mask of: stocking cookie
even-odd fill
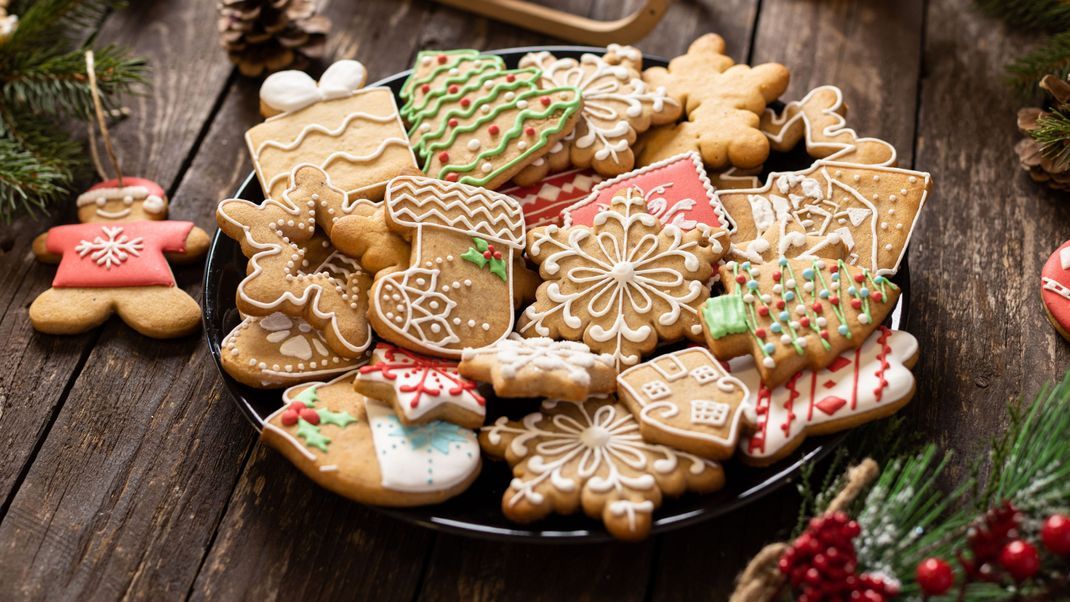
[[[686,337],[699,341],[702,331],[697,310],[710,294],[706,284],[713,273],[713,265],[724,251],[705,228],[685,232],[674,225],[664,225],[646,211],[646,200],[638,189],[625,189],[613,197],[610,209],[597,214],[592,226],[547,226],[531,231],[528,236],[528,257],[539,265],[544,282],[538,289],[536,302],[523,312],[518,331],[527,338],[536,336],[582,341],[596,352],[613,354],[618,365],[635,365],[660,342],[670,342]]]
[[[422,424],[438,420],[446,421],[469,428],[477,428],[483,425],[485,414],[485,399],[478,393],[476,383],[462,376],[455,362],[422,356],[390,344],[380,343],[373,352],[371,363],[359,369],[354,389],[372,398],[390,403],[399,420],[405,425]]]
[[[819,161],[804,171],[771,174],[764,188],[718,191],[715,196],[732,216],[736,229],[731,235],[733,258],[757,263],[770,261],[780,257],[804,257],[821,256],[820,251],[830,245],[843,247],[848,264],[861,266],[877,274],[886,275],[894,274],[906,252],[911,234],[926,200],[931,181],[928,173],[887,167]]]
[[[651,126],[676,122],[682,110],[678,102],[667,95],[664,87],[650,87],[641,79],[642,55],[638,49],[613,44],[605,56],[584,53],[579,60],[571,58],[557,58],[545,51],[527,54],[520,61],[521,68],[530,66],[540,68],[543,86],[547,88],[570,86],[578,88],[582,92],[583,106],[576,129],[564,139],[564,152],[568,153],[571,164],[581,168],[589,167],[602,176],[616,176],[634,168],[635,158],[631,147],[639,134]],[[538,173],[538,179],[546,174]]]
[[[784,66],[772,63],[752,67],[736,64],[724,54],[724,39],[714,34],[706,34],[692,43],[687,53],[672,60],[667,69],[658,67],[647,69],[642,76],[650,86],[665,87],[669,95],[681,103],[687,113],[687,120],[680,123],[654,127],[643,137],[638,157],[639,165],[648,165],[687,151],[698,151],[708,167],[719,168],[730,165],[741,168],[754,168],[765,162],[769,151],[769,141],[759,128],[760,116],[768,104],[781,95],[788,86],[789,74]]]
[[[523,217],[517,202],[510,197],[484,189],[422,177],[400,177],[390,182],[386,201],[388,226],[411,241],[411,262],[405,270],[381,271],[375,277],[368,316],[377,333],[384,339],[413,351],[439,357],[459,358],[464,347],[485,347],[508,335],[513,329],[513,281],[514,257],[522,249],[525,230]]]
[[[763,382],[775,388],[803,368],[819,370],[829,365],[845,350],[859,347],[873,330],[878,327],[896,305],[900,290],[884,276],[877,275],[863,268],[848,266],[844,261],[791,259],[781,259],[774,263],[758,265],[730,261],[719,270],[727,294],[709,300],[701,309],[707,344],[718,359],[725,360],[748,353],[754,357]]]
[[[544,397],[580,402],[595,394],[612,393],[615,389],[615,358],[607,354],[595,354],[583,343],[571,341],[555,341],[547,337],[504,339],[492,346],[479,349],[465,349],[459,367],[461,374],[473,379],[491,383],[497,396],[509,398]]]
[[[1049,321],[1061,336],[1070,340],[1070,241],[1060,246],[1048,259],[1043,267],[1041,275],[1041,298]]]
[[[893,414],[910,401],[915,391],[915,380],[910,370],[918,358],[918,342],[908,333],[880,327],[858,348],[844,353],[822,370],[806,369],[794,375],[785,383],[771,389],[764,385],[752,358],[746,356],[734,359],[728,364],[732,374],[746,385],[748,392],[747,404],[755,411],[757,422],[754,432],[745,436],[738,447],[745,463],[762,466],[771,464],[791,454],[809,436],[835,433]]]
[[[253,160],[255,170],[266,198],[280,199],[295,168],[305,164],[317,166],[328,174],[333,184],[351,198],[380,199],[387,181],[398,175],[418,173],[418,166],[400,118],[393,94],[388,88],[370,88],[351,91],[339,96],[327,96],[322,99],[312,93],[311,103],[297,110],[277,115],[247,131],[245,139]],[[279,99],[271,102],[282,104]]]
[[[661,505],[663,496],[678,496],[686,491],[709,492],[719,489],[724,483],[723,471],[718,464],[687,453],[643,441],[638,424],[625,407],[610,398],[579,403],[546,401],[539,412],[527,415],[522,421],[510,421],[503,416],[492,426],[484,427],[480,440],[482,448],[491,455],[505,458],[513,468],[514,478],[503,496],[502,508],[508,519],[528,524],[552,513],[571,514],[581,509],[589,516],[601,519],[610,533],[619,539],[640,540],[649,533],[655,509]]]
[[[261,317],[247,317],[224,338],[221,344],[221,365],[230,376],[246,385],[259,388],[275,388],[328,378],[354,369],[365,362],[365,358],[348,358],[335,353],[328,347],[322,334],[301,318],[276,313]]]
[[[732,229],[732,223],[715,194],[699,155],[692,151],[656,163],[603,182],[594,188],[589,196],[561,211],[563,225],[591,225],[599,212],[607,209],[616,194],[626,188],[637,188],[643,192],[649,213],[665,224],[672,224],[684,230],[691,230],[701,225],[713,229]]]
[[[725,460],[733,455],[745,425],[752,426],[756,421],[752,408],[747,405],[749,389],[741,380],[731,375],[706,349],[694,347],[659,356],[624,371],[618,376],[618,395],[638,421],[644,441],[665,445],[713,460]]]
[[[387,405],[366,398],[353,390],[354,373],[350,372],[329,382],[300,385],[287,390],[283,395],[284,405],[265,421],[261,437],[263,441],[281,453],[317,484],[342,496],[363,503],[385,506],[415,506],[442,502],[464,491],[478,476],[481,465],[478,442],[473,432],[450,423],[433,422],[415,427],[402,425]]]
[[[52,287],[37,297],[28,310],[34,329],[49,334],[77,334],[98,326],[114,314],[140,333],[155,338],[168,338],[186,335],[200,329],[201,307],[177,285],[168,262],[182,263],[197,260],[206,252],[209,241],[207,234],[191,222],[167,220],[168,201],[162,187],[149,180],[127,177],[121,182],[112,179],[95,185],[77,199],[79,224],[58,226],[39,236],[33,243],[34,254],[42,261],[59,264]]]
[[[320,203],[344,198],[344,193],[332,186],[326,174],[314,166],[303,166],[293,172],[289,188],[277,200],[268,199],[260,204],[238,199],[225,200],[217,208],[217,221],[223,233],[240,242],[243,252],[250,260],[248,275],[238,286],[237,307],[244,314],[262,317],[277,312],[306,319],[314,328],[322,331],[329,347],[343,357],[360,357],[371,344],[371,333],[366,316],[370,278],[355,260],[339,252],[332,253],[322,265],[312,265],[305,258],[308,252],[301,244],[314,236],[316,223],[316,208]]]

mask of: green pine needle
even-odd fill
[[[1036,128],[1028,134],[1039,143],[1042,155],[1052,161],[1056,167],[1063,169],[1070,165],[1070,115],[1065,107],[1053,111],[1037,119]]]
[[[986,12],[994,16],[1001,18],[1014,27],[1048,31],[1057,31],[1070,29],[1070,5],[1064,0],[977,0],[978,5]]]
[[[1064,79],[1070,74],[1070,31],[1064,31],[1054,35],[1039,48],[1015,60],[1008,65],[1009,82],[1016,91],[1025,96],[1036,94],[1038,84],[1045,75],[1052,74]],[[1070,4],[1066,5],[1070,11]]]

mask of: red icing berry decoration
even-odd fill
[[[1044,521],[1041,532],[1041,538],[1045,546],[1051,553],[1062,556],[1070,555],[1070,516],[1059,514],[1053,514]]]
[[[822,330],[820,333],[821,338],[827,340],[829,339],[829,332],[826,330]]]
[[[439,64],[443,64],[447,62],[447,56],[444,54],[440,54],[436,57]]]
[[[1001,551],[999,557],[999,562],[1017,582],[1023,581],[1032,577],[1037,573],[1040,567],[1040,560],[1036,547],[1024,540],[1018,539],[1006,544]]]
[[[448,88],[448,93],[453,94],[458,93],[456,92],[460,89],[459,88],[458,86],[454,84],[455,85],[450,85]]]
[[[546,96],[540,98],[540,101],[543,106],[549,106],[551,102],[550,98]]]
[[[467,98],[462,98],[460,101],[460,105],[465,108],[469,107],[471,103],[470,99],[466,97]]]
[[[529,126],[525,130],[525,134],[528,136],[534,136],[536,132],[534,128]]]
[[[777,300],[776,305],[777,309],[783,310],[786,306],[785,301],[781,300]]]
[[[493,253],[493,258],[495,259],[499,259],[499,261],[502,257],[502,253],[497,251],[496,251],[494,252]]]
[[[444,151],[440,153],[438,157],[440,161],[441,162],[445,163],[449,161],[449,156],[448,152]]]
[[[920,562],[916,569],[916,579],[924,594],[931,596],[943,595],[953,586],[954,576],[952,569],[949,563],[939,558],[931,557]]]
[[[746,275],[742,274],[738,274],[735,279],[737,283],[742,284],[746,283],[747,279]]]
[[[883,302],[883,296],[881,292],[877,291],[876,291],[871,294],[871,298],[876,302],[878,303]]]
[[[835,305],[833,306],[839,305],[839,297],[834,295],[829,297],[829,300],[830,304]]]
[[[772,275],[773,279],[776,283],[780,281],[782,277],[782,273],[779,271],[775,271]]]
[[[768,307],[764,306],[762,306],[758,308],[758,312],[760,316],[765,317],[769,316],[769,311]]]
[[[421,87],[421,91],[427,94],[430,90],[430,85],[428,84],[423,84]]]
[[[765,338],[767,333],[766,332],[764,328],[759,328],[755,330],[755,336],[759,338]]]
[[[446,181],[454,182],[458,181],[459,177],[457,173],[456,172],[452,172],[448,174],[447,174],[445,178]]]
[[[459,123],[457,119],[455,118],[450,118],[452,119],[448,120],[448,125],[451,127],[456,127]]]
[[[516,76],[512,74],[508,74],[506,78],[507,82],[511,83],[516,81]]]
[[[865,279],[865,275],[861,273],[854,275],[854,280],[858,283],[863,283]]]
[[[802,328],[808,328],[810,325],[810,321],[808,317],[804,316],[805,317],[800,318],[799,323]]]
[[[851,302],[851,307],[856,310],[860,310],[862,306],[862,303],[860,299],[852,299]]]
[[[306,404],[300,401],[294,401],[289,405],[288,409],[298,411],[305,409],[307,407]]]
[[[838,265],[833,264],[835,265],[830,266],[829,271],[831,273],[837,273],[839,270]]]
[[[821,303],[817,302],[816,302],[812,305],[812,309],[815,313],[820,314],[823,312],[823,307]]]
[[[299,414],[297,410],[288,409],[282,414],[281,419],[283,426],[292,426],[296,424],[299,418]]]
[[[300,418],[313,425],[318,425],[320,421],[319,415],[316,411],[306,408],[298,411]]]
[[[488,251],[484,251],[482,255],[486,259],[491,259],[493,255],[491,251],[487,250]]]
[[[494,124],[493,124],[489,126],[488,130],[489,134],[493,136],[497,136],[500,132],[500,129],[498,125]]]

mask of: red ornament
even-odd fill
[[[999,562],[1017,582],[1023,581],[1032,577],[1037,573],[1040,567],[1040,561],[1037,549],[1030,543],[1021,539],[1012,541],[1004,546],[999,555]]]
[[[816,302],[812,305],[812,309],[815,313],[820,314],[823,312],[823,307],[821,303],[817,302]]]
[[[857,310],[861,310],[862,303],[860,299],[852,299],[851,301],[851,305],[853,309]]]
[[[506,78],[507,82],[511,83],[515,81],[516,79],[515,75],[511,74],[508,74]]]
[[[949,591],[954,581],[954,574],[949,563],[939,558],[931,557],[919,562],[916,571],[916,579],[923,592],[930,596],[941,595]]]
[[[430,91],[430,85],[428,84],[423,84],[421,87],[422,92],[426,93]]]
[[[758,312],[760,316],[765,317],[769,316],[769,311],[768,307],[762,306],[758,308]]]
[[[549,106],[551,102],[550,98],[546,96],[540,98],[540,101],[543,106]]]
[[[445,64],[447,60],[447,56],[444,54],[440,54],[436,57],[439,64]]]
[[[779,271],[774,271],[772,275],[774,282],[778,282],[780,281],[782,277],[782,273]]]
[[[839,297],[834,295],[829,298],[829,302],[834,306],[839,304]]]
[[[736,276],[736,282],[740,284],[742,284],[746,283],[747,279],[746,275],[742,274],[740,274]]]
[[[874,291],[871,296],[874,301],[879,303],[883,301],[883,296],[881,292],[877,291]]]
[[[1053,514],[1044,521],[1041,532],[1041,538],[1045,546],[1051,553],[1062,556],[1070,555],[1070,516],[1059,514]]]
[[[861,273],[854,275],[854,280],[858,283],[863,283],[865,279],[865,275]]]
[[[491,259],[493,255],[491,251],[487,250],[488,251],[484,251],[482,255],[486,259]]]
[[[449,156],[448,152],[444,151],[439,154],[438,158],[439,158],[440,162],[444,163],[448,162],[449,158]]]
[[[445,178],[446,181],[455,182],[457,182],[459,178],[458,173],[454,172],[450,172],[452,173],[447,174]]]
[[[767,333],[766,332],[764,328],[757,328],[754,333],[756,337],[764,339]]]
[[[453,94],[458,93],[456,92],[460,89],[459,88],[458,86],[454,84],[455,85],[450,85],[448,88],[448,93]]]
[[[525,134],[528,136],[533,136],[537,133],[536,132],[534,128],[529,126],[525,130]]]
[[[500,133],[500,129],[498,125],[494,124],[493,124],[489,126],[488,131],[492,136],[496,136]]]
[[[466,108],[471,105],[471,101],[469,98],[465,97],[460,100],[460,105],[465,108]]]
[[[449,127],[456,127],[459,123],[457,119],[456,118],[452,118],[448,120],[448,123]]]

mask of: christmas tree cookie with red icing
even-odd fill
[[[422,424],[441,419],[470,429],[482,426],[485,416],[485,400],[479,393],[475,382],[460,375],[457,362],[426,357],[386,343],[380,343],[373,352],[371,362],[358,370],[355,389],[371,398],[390,403],[399,420],[405,425]]]
[[[481,466],[478,441],[474,432],[451,423],[438,421],[412,426],[403,425],[388,405],[364,397],[353,389],[354,372],[350,372],[331,381],[299,385],[287,390],[283,396],[283,406],[266,419],[261,437],[264,442],[281,453],[316,483],[340,495],[359,502],[384,506],[414,506],[439,503],[464,491],[478,476]]]
[[[177,285],[168,262],[180,263],[195,261],[206,252],[209,241],[207,234],[191,222],[167,220],[168,202],[163,189],[154,182],[139,178],[125,178],[98,183],[77,198],[79,224],[58,226],[39,236],[33,243],[34,253],[41,261],[60,264],[51,286],[30,305],[29,316],[36,330],[51,334],[77,334],[98,326],[114,314],[143,335],[157,338],[168,338],[189,334],[199,329],[201,312],[197,303]]]
[[[1070,240],[1059,247],[1048,259],[1043,267],[1041,275],[1041,297],[1046,314],[1050,322],[1060,335],[1070,341]]]
[[[702,308],[702,320],[707,344],[717,359],[725,360],[748,354],[754,357],[763,382],[770,387],[777,387],[803,368],[818,370],[831,364],[843,351],[861,346],[872,331],[878,327],[895,306],[900,289],[885,277],[838,260],[782,258],[776,262],[756,265],[746,262],[730,261],[719,269],[727,294],[709,299]]]
[[[750,356],[737,357],[729,362],[730,373],[745,384],[748,394],[746,402],[753,410],[757,419],[756,428],[742,439],[739,448],[743,461],[749,464],[763,466],[773,463],[791,454],[808,436],[834,433],[893,414],[910,401],[915,391],[915,379],[910,370],[917,361],[919,351],[916,339],[906,332],[894,331],[882,326],[872,333],[861,347],[843,353],[827,366],[819,370],[805,369],[795,374],[785,383],[771,388],[761,381],[761,375]]]

